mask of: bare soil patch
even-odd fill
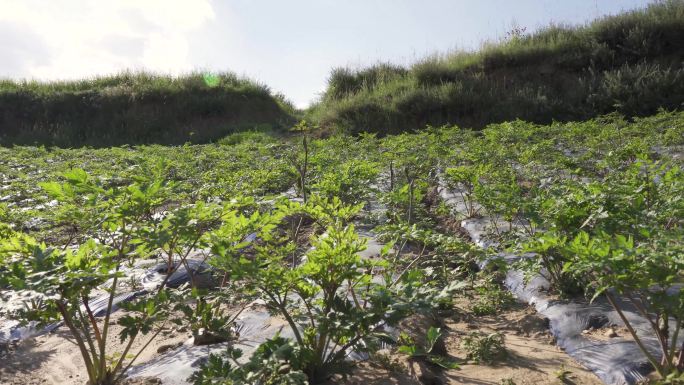
[[[444,342],[448,357],[461,363],[460,369],[442,370],[431,365],[409,359],[405,356],[393,353],[383,358],[381,363],[375,362],[361,363],[347,379],[338,379],[332,383],[350,385],[376,385],[399,384],[450,385],[463,384],[478,385],[577,384],[598,385],[603,384],[594,374],[578,364],[570,357],[554,345],[554,340],[548,331],[548,322],[536,314],[533,308],[525,305],[516,304],[496,315],[490,316],[474,316],[463,312],[442,320],[442,329],[445,333]],[[461,346],[463,337],[474,332],[488,334],[497,332],[503,334],[507,353],[505,358],[500,361],[490,364],[468,362],[466,353]],[[462,299],[456,305],[461,308],[468,308],[469,299]]]

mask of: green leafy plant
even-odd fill
[[[366,161],[358,160],[351,160],[340,165],[336,165],[331,169],[325,171],[322,176],[311,185],[311,189],[320,195],[329,198],[335,197],[347,204],[357,204],[366,201],[370,196],[373,191],[373,184],[379,173],[378,167],[374,164]]]
[[[550,231],[538,235],[532,239],[523,244],[521,249],[525,252],[534,253],[534,257],[524,258],[517,262],[516,266],[530,275],[539,274],[546,276],[555,289],[562,295],[567,296],[575,295],[583,292],[581,281],[577,275],[572,274],[565,268],[565,264],[570,260],[571,256],[566,248],[567,242],[567,238]]]
[[[493,364],[503,359],[508,355],[505,346],[505,342],[504,335],[499,333],[484,334],[474,332],[464,336],[460,347],[467,353],[467,358],[476,363],[480,363]]]
[[[512,167],[496,163],[492,163],[480,171],[483,175],[475,186],[474,191],[475,198],[485,209],[491,220],[491,228],[496,235],[501,237],[504,230],[512,233],[516,224],[523,229],[529,235],[533,235],[537,226],[536,215],[536,209],[533,204],[534,200],[532,196],[534,188],[524,188],[518,181],[517,176]],[[500,218],[509,224],[507,229],[501,229],[499,223]]]
[[[386,151],[383,155],[390,168],[390,187],[386,197],[393,211],[396,211],[396,215],[392,215],[395,221],[404,221],[411,225],[416,221],[418,214],[416,209],[417,203],[421,201],[431,181],[434,181],[437,160],[441,152],[435,142],[436,135],[432,132],[420,133],[420,140],[416,141],[410,136],[404,134],[389,138],[385,140]]]
[[[182,300],[173,308],[183,313],[193,335],[195,345],[201,345],[228,341],[236,336],[233,329],[235,319],[241,313],[239,312],[231,316],[227,315],[225,309],[221,307],[221,296],[209,296],[204,290],[192,289],[190,298],[194,301],[194,304]]]
[[[476,216],[480,210],[476,203],[474,194],[476,186],[479,184],[480,172],[480,168],[473,166],[467,166],[463,165],[449,168],[446,170],[445,175],[446,183],[452,190],[457,191],[461,198],[464,205],[465,210],[464,214],[466,218],[470,218]]]
[[[343,372],[348,365],[344,358],[352,351],[373,351],[386,336],[384,328],[397,322],[412,311],[430,307],[430,303],[440,295],[439,291],[420,287],[420,276],[409,272],[394,280],[387,276],[378,281],[373,279],[376,273],[388,267],[386,261],[361,259],[357,253],[365,249],[365,242],[359,239],[353,225],[346,223],[357,208],[339,205],[339,201],[312,199],[304,206],[289,204],[273,214],[261,214],[272,225],[269,231],[262,230],[259,236],[263,243],[255,247],[255,258],[250,259],[225,252],[220,246],[215,248],[217,257],[213,264],[230,272],[232,281],[266,301],[267,306],[286,320],[294,336],[294,341],[301,353],[302,370],[313,384],[335,373]],[[313,237],[311,250],[306,253],[301,264],[291,265],[287,263],[295,246],[289,238],[277,236],[273,226],[278,220],[294,211],[305,212],[316,218],[315,222],[325,224],[323,233]]]
[[[570,380],[570,376],[572,373],[571,371],[567,369],[564,365],[561,365],[560,368],[553,373],[555,377],[563,383],[565,383]]]
[[[134,251],[138,232],[153,208],[164,201],[165,187],[162,181],[143,181],[117,188],[104,188],[81,170],[74,170],[65,175],[67,182],[63,184],[51,183],[43,186],[68,207],[71,218],[78,218],[79,212],[93,215],[93,218],[83,218],[92,230],[97,230],[97,238],[83,241],[77,249],[51,247],[24,234],[11,234],[0,240],[0,259],[7,268],[0,271],[0,281],[13,290],[26,294],[31,300],[12,317],[19,315],[21,320],[45,323],[63,321],[81,353],[89,381],[93,385],[115,384],[161,330],[161,326],[169,319],[170,299],[166,291],[160,290],[124,305],[128,313],[118,319],[118,324],[123,327],[119,334],[120,341],[125,344],[122,352],[115,356],[110,353],[112,315],[123,275],[120,268],[141,256]],[[102,320],[97,319],[90,302],[98,291],[107,297]],[[150,333],[151,337],[134,355],[129,354],[137,337]]]
[[[681,243],[682,235],[681,230],[662,231],[653,238],[636,243],[633,238],[617,235],[600,234],[592,237],[586,233],[580,233],[567,247],[576,257],[564,267],[566,271],[587,276],[589,283],[595,291],[593,299],[603,294],[615,309],[631,335],[656,371],[663,378],[676,370],[682,370],[684,351],[684,346],[678,346],[678,337],[684,324],[684,295],[678,287],[684,271],[684,263],[681,258],[684,248]],[[624,296],[648,322],[659,344],[661,359],[657,359],[645,346],[640,335],[635,331],[616,297],[618,294]]]
[[[431,363],[439,366],[445,369],[456,369],[460,366],[454,361],[449,359],[449,358],[435,352],[435,345],[443,335],[440,328],[430,327],[427,332],[425,338],[425,346],[418,346],[407,334],[400,334],[400,342],[404,343],[398,347],[398,351],[413,358],[423,359]]]
[[[166,274],[170,275],[178,266],[184,266],[190,277],[190,285],[194,288],[201,284],[197,280],[197,272],[190,268],[188,260],[191,253],[206,246],[207,232],[217,226],[222,220],[223,208],[215,204],[206,204],[201,202],[190,204],[182,204],[164,212],[161,219],[146,221],[139,231],[138,246],[138,252],[144,254],[152,254],[159,251],[163,253],[166,264]]]
[[[399,245],[396,251],[394,260],[398,263],[406,263],[399,260],[401,253],[408,245],[416,247],[421,251],[407,263],[407,268],[420,268],[432,280],[443,286],[448,286],[460,281],[472,272],[474,262],[480,255],[480,250],[471,244],[464,241],[459,237],[443,234],[424,226],[420,227],[416,224],[410,226],[403,223],[381,225],[376,227],[377,236],[380,240],[392,242]]]
[[[680,385],[684,384],[684,372],[678,371],[674,371],[666,376],[665,378],[656,380],[654,381],[654,385]]]
[[[260,345],[245,364],[237,362],[242,356],[242,351],[236,348],[228,347],[226,352],[220,355],[212,354],[188,380],[195,385],[216,385],[252,383],[256,384],[273,385],[277,384],[288,385],[304,385],[308,383],[306,374],[302,371],[303,365],[301,347],[289,340],[279,336],[275,336]]]
[[[295,147],[289,150],[288,159],[291,165],[296,171],[298,178],[297,190],[302,197],[305,203],[307,200],[309,186],[308,183],[308,176],[310,164],[310,140],[307,133],[315,128],[306,121],[302,120],[291,129],[293,131],[302,133],[302,149],[300,153]]]
[[[507,307],[511,306],[515,301],[514,297],[509,291],[502,289],[500,285],[487,279],[483,284],[476,286],[475,291],[478,295],[478,298],[472,306],[471,309],[474,315],[478,316],[489,315],[494,315]]]

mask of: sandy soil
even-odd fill
[[[78,347],[71,339],[67,328],[60,326],[55,332],[24,341],[3,357],[0,357],[0,385],[83,385],[88,381],[87,376]],[[177,332],[171,326],[155,338],[135,362],[142,363],[157,355],[157,350],[172,346],[176,346],[191,337],[190,332]],[[113,322],[107,345],[110,352],[121,352],[123,347],[119,340],[118,335],[121,328]],[[131,352],[137,352],[139,347],[145,344],[151,335],[137,337]],[[123,315],[123,310],[112,314],[114,320]]]
[[[364,362],[357,365],[352,373],[346,379],[340,378],[330,381],[325,385],[419,385],[422,383],[412,376],[405,367],[400,370],[391,371],[379,365],[366,362]]]
[[[545,321],[537,316],[531,308],[521,305],[515,306],[494,316],[475,317],[464,312],[445,319],[442,328],[445,332],[445,349],[452,359],[462,362],[466,360],[466,354],[461,348],[461,337],[475,331],[487,333],[496,332],[504,334],[508,356],[502,361],[492,365],[465,363],[457,370],[441,371],[398,354],[388,354],[385,360],[360,363],[351,375],[345,379],[339,378],[331,383],[350,385],[410,385],[473,384],[478,385],[523,384],[601,384],[598,378],[578,365],[568,356],[553,345],[553,339],[548,333]],[[70,341],[66,328],[59,328],[56,332],[24,342],[8,355],[0,359],[0,385],[83,385],[87,382],[78,348]],[[188,332],[170,331],[160,334],[139,358],[138,363],[144,362],[158,355],[157,351],[181,343],[190,337]],[[114,325],[110,345],[114,350],[122,348],[116,337],[119,327]],[[567,372],[565,381],[561,381],[556,375],[561,369]],[[468,305],[468,301],[464,300],[459,305],[465,309]],[[135,345],[140,346],[147,340],[139,339]]]
[[[448,323],[450,330],[446,343],[449,353],[455,357],[465,359],[466,353],[461,350],[461,336],[474,330],[486,333],[497,332],[502,333],[505,337],[507,356],[503,361],[492,365],[478,364],[463,364],[460,370],[452,370],[445,373],[446,384],[518,384],[603,384],[596,376],[573,361],[570,357],[555,346],[553,339],[546,329],[545,322],[535,314],[533,310],[525,307],[521,307],[492,317],[480,317],[474,320]],[[556,374],[564,370],[566,381],[561,381]]]
[[[442,371],[428,365],[417,363],[397,354],[390,355],[387,359],[391,364],[363,363],[346,379],[339,379],[334,383],[349,385],[382,385],[403,384],[446,385],[467,384],[474,385],[577,384],[598,385],[603,384],[594,374],[580,366],[567,355],[555,346],[552,336],[548,332],[546,322],[535,314],[533,309],[524,305],[515,305],[510,309],[493,316],[485,316],[475,317],[464,313],[444,320],[445,346],[449,357],[460,362],[466,361],[466,354],[461,348],[461,340],[463,336],[475,331],[486,333],[498,332],[504,334],[507,353],[507,357],[500,362],[491,365],[467,363],[461,364],[460,369]],[[565,380],[559,379],[557,373],[565,371]],[[463,301],[460,305],[467,309],[467,302]]]

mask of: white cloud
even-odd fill
[[[192,69],[189,56],[189,44],[187,35],[215,17],[212,5],[209,0],[132,0],[110,1],[88,0],[46,1],[28,0],[0,0],[0,29],[4,32],[3,41],[20,42],[22,46],[0,52],[0,62],[9,62],[12,66],[0,66],[0,76],[52,79],[73,78],[115,72],[125,69],[152,69],[158,71],[177,73]]]

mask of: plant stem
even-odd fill
[[[616,311],[639,347],[644,354],[648,360],[653,366],[660,376],[664,378],[666,374],[661,366],[647,349],[639,337],[629,321],[624,314],[613,296],[610,292],[606,291],[606,297],[611,305]]]
[[[97,355],[95,345],[90,335],[90,331],[88,326],[88,322],[82,312],[80,308],[81,307],[77,307],[77,312],[80,321],[83,326],[84,332],[83,334],[90,350],[90,351],[94,365],[97,366],[99,365],[99,361]],[[98,343],[102,343],[99,340]]]
[[[98,384],[98,376],[96,373],[95,368],[85,345],[78,331],[75,327],[66,309],[66,307],[61,301],[57,301],[56,304],[61,315],[65,322],[65,323],[70,330],[76,341],[79,348],[86,367],[88,374],[90,384]]]
[[[119,381],[121,378],[137,359],[139,356],[149,345],[163,329],[161,326],[158,331],[146,342],[144,346],[140,348],[136,354],[127,365],[119,374],[115,379],[113,382],[115,383]],[[122,356],[121,360],[122,360],[126,357]]]
[[[631,295],[628,294],[627,296],[631,302],[635,307],[649,323],[654,331],[658,340],[663,356],[661,364],[663,364],[669,361],[668,356],[668,351],[667,338],[670,336],[664,336],[660,329],[658,325],[658,319],[654,322],[646,310],[638,300]]]
[[[395,180],[394,173],[394,166],[393,161],[390,161],[389,167],[390,175],[390,191],[394,191],[394,178]]]
[[[424,251],[426,247],[425,243],[419,255],[415,258],[407,266],[399,275],[388,287],[390,287],[394,286],[413,265],[423,256]]]
[[[676,324],[674,333],[671,341],[670,348],[668,356],[669,360],[668,364],[671,366],[674,364],[674,356],[675,356],[678,337],[681,326],[681,322],[678,321]],[[682,365],[681,358],[679,364]]]
[[[97,342],[98,340],[98,344],[102,344],[102,339],[100,331],[96,320],[89,306],[89,304],[87,296],[83,296],[83,303],[94,331]]]
[[[271,293],[263,287],[260,287],[260,290],[266,294],[281,312],[281,315],[283,315],[290,326],[294,334],[297,341],[300,346],[304,346],[303,339],[296,324],[285,307],[285,305],[275,297],[275,295]]]
[[[115,275],[111,289],[106,310],[106,313],[103,325],[102,338],[103,343],[100,346],[100,357],[104,358],[105,356],[106,341],[107,339],[109,329],[110,317],[112,312],[113,302],[114,296],[115,298],[116,287],[118,283],[118,272],[121,265],[117,264]],[[103,358],[100,363],[100,368],[101,372],[105,372],[106,368],[106,362]]]

